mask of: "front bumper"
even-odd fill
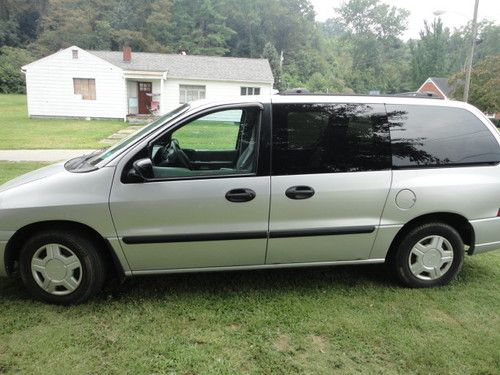
[[[489,251],[496,250],[500,250],[500,216],[495,218],[475,220],[470,221],[475,233],[475,244],[473,252],[469,255],[473,255]]]

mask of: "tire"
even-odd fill
[[[34,297],[42,301],[53,304],[68,305],[81,303],[89,299],[101,290],[105,279],[105,260],[100,256],[97,242],[86,236],[75,232],[65,232],[53,230],[48,230],[35,234],[27,240],[21,249],[19,260],[20,275],[25,286]]]
[[[435,222],[421,225],[410,230],[400,242],[388,263],[397,279],[405,286],[413,288],[425,288],[445,285],[455,278],[462,268],[464,257],[464,243],[458,232],[452,227],[443,223]]]

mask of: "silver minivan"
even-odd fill
[[[480,110],[460,102],[425,98],[358,96],[278,95],[264,98],[257,96],[222,102],[199,101],[183,105],[110,148],[31,172],[0,186],[0,276],[19,275],[31,294],[46,302],[68,304],[81,302],[96,294],[110,275],[129,276],[167,273],[384,263],[402,284],[411,287],[429,287],[447,284],[460,270],[466,253],[470,255],[500,248],[500,135]]]

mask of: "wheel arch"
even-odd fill
[[[397,248],[397,246],[406,235],[414,228],[419,225],[431,222],[440,222],[451,226],[458,232],[463,241],[469,248],[467,253],[472,254],[475,242],[475,235],[473,227],[465,217],[457,213],[441,212],[431,213],[422,215],[415,218],[406,223],[398,232],[392,241],[386,256],[386,260],[391,259]]]
[[[52,229],[56,228],[62,231],[70,231],[80,233],[84,233],[95,241],[96,241],[103,257],[115,275],[120,278],[124,278],[124,270],[110,243],[98,232],[93,228],[85,224],[73,221],[57,220],[51,221],[44,221],[29,224],[17,230],[7,243],[4,260],[5,264],[5,269],[8,275],[12,275],[16,270],[21,248],[28,238],[35,233],[48,229]]]

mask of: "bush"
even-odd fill
[[[32,56],[26,49],[4,46],[0,48],[0,93],[25,93],[25,79],[24,75],[21,71],[21,67],[34,60]]]

